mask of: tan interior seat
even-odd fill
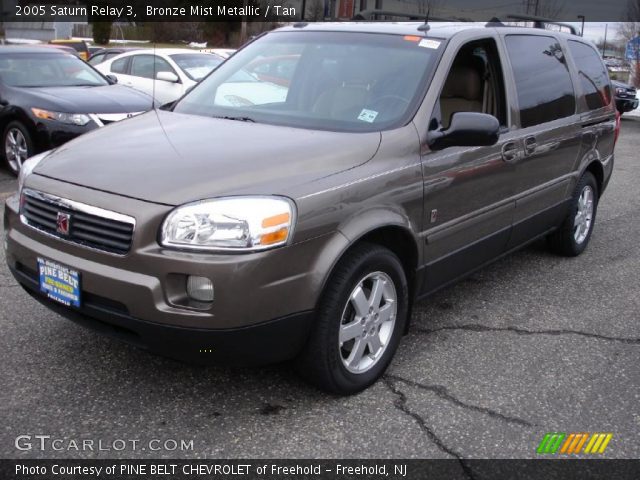
[[[366,104],[369,97],[369,90],[366,86],[360,85],[348,85],[344,84],[334,89],[327,91],[320,95],[313,109],[315,113],[324,118],[344,120],[353,120],[358,113]]]
[[[484,87],[482,77],[476,68],[465,65],[454,65],[451,70],[444,86],[440,99],[440,104],[442,119],[442,123],[445,128],[449,126],[452,114],[456,112],[483,112],[483,101]]]

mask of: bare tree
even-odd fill
[[[426,14],[428,12],[430,16],[436,15],[436,11],[442,7],[443,0],[417,0],[418,12],[420,14]]]
[[[313,22],[317,22],[323,20],[324,16],[324,6],[322,0],[312,0],[310,4],[305,13],[305,19]]]
[[[634,38],[640,36],[640,0],[628,0],[627,7],[626,17],[628,21],[624,22],[618,23],[618,35],[626,46],[627,43]],[[631,63],[632,67],[630,80],[636,87],[640,87],[640,48],[636,50],[636,58]]]
[[[627,21],[618,23],[617,25],[618,35],[625,44],[633,38],[640,35],[640,0],[628,0],[625,17]]]
[[[563,13],[565,6],[565,0],[524,0],[524,9],[526,14],[553,19],[554,18],[558,18]]]

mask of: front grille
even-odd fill
[[[100,113],[92,115],[95,122],[100,126],[105,126],[112,123],[116,122],[139,115],[144,112],[133,112],[131,113],[101,114]]]
[[[91,248],[122,255],[127,253],[131,246],[135,222],[133,218],[123,215],[34,191],[25,189],[22,194],[21,203],[21,217],[27,225],[64,240]],[[61,232],[59,221],[60,214],[68,215],[67,233]]]

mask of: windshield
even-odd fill
[[[17,87],[53,87],[76,86],[98,86],[109,85],[108,81],[81,60],[74,55],[55,53],[13,53],[9,55],[0,55],[0,81],[10,86]]]
[[[176,54],[170,55],[171,58],[188,77],[193,80],[198,81],[207,75],[215,68],[223,62],[222,58],[212,54],[192,54]]]
[[[274,32],[256,41],[234,55],[176,104],[173,111],[205,116],[235,118],[285,126],[340,131],[376,131],[395,127],[407,121],[420,96],[424,94],[426,79],[431,71],[441,40],[425,39],[421,36],[300,31],[302,32]]]

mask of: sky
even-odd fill
[[[585,28],[584,37],[594,42],[596,42],[602,38],[604,38],[605,32],[605,25],[608,23],[607,40],[618,40],[617,26],[617,22],[585,22]],[[580,22],[570,22],[575,25],[579,30],[581,26]]]

